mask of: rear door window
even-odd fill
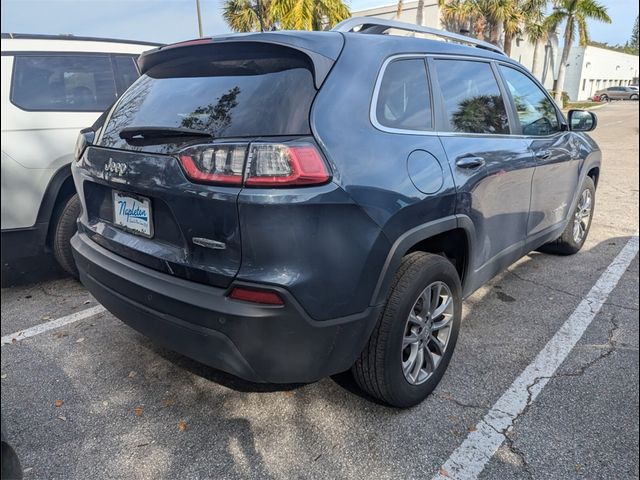
[[[428,130],[432,128],[432,118],[429,91],[427,78],[426,65],[423,58],[412,58],[392,61],[385,70],[379,89],[376,106],[376,119],[381,126],[394,129],[409,130]]]
[[[76,54],[70,55],[56,54],[54,55],[17,55],[14,60],[14,72],[12,81],[11,100],[15,105],[25,110],[46,111],[103,111],[117,98],[116,83],[109,55],[92,55]]]
[[[508,117],[504,101],[490,63],[473,61],[440,59],[435,59],[434,64],[445,113],[445,131],[468,133],[493,134],[510,134]]]

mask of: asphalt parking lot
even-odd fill
[[[89,478],[167,479],[206,478],[405,478],[467,478],[456,462],[465,458],[463,444],[481,452],[488,440],[477,440],[486,415],[499,410],[496,404],[570,318],[588,318],[585,331],[554,373],[527,385],[528,396],[506,430],[497,431],[502,445],[482,459],[479,478],[504,479],[638,478],[638,456],[638,246],[638,102],[613,102],[598,110],[600,125],[593,135],[602,148],[604,158],[592,228],[585,248],[577,256],[561,258],[532,252],[466,300],[460,338],[451,365],[434,394],[418,407],[403,411],[381,406],[362,397],[347,374],[308,385],[281,386],[249,384],[157,347],[107,313],[94,308],[98,305],[79,283],[64,277],[2,289],[2,345],[2,409],[7,431],[22,460],[26,478],[84,479]],[[54,329],[11,342],[17,332],[92,308],[98,312]],[[612,291],[593,307],[602,277]],[[612,282],[609,273],[613,261],[621,274]],[[621,254],[628,262],[615,264]]]

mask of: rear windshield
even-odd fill
[[[101,142],[103,146],[132,149],[149,149],[126,144],[119,136],[120,131],[127,127],[164,127],[193,129],[211,134],[216,138],[281,135],[304,135],[310,133],[309,111],[316,92],[311,66],[297,54],[281,56],[260,56],[256,58],[210,59],[200,57],[182,59],[153,67],[127,90],[113,112],[104,130]]]

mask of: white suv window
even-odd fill
[[[41,111],[104,111],[117,97],[116,83],[109,55],[54,54],[56,55],[16,55],[14,62],[14,72],[12,81],[11,102],[24,110]]]

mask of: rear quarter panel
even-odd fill
[[[389,248],[376,251],[365,281],[344,285],[359,293],[355,296],[375,303],[374,292],[392,246],[409,230],[453,215],[455,211],[455,188],[450,169],[439,138],[434,135],[413,135],[383,132],[374,127],[370,119],[370,108],[377,76],[386,58],[401,53],[422,53],[418,48],[419,43],[403,40],[404,50],[399,50],[399,43],[384,36],[365,36],[355,34],[348,35],[341,56],[316,98],[311,115],[312,129],[332,167],[334,180],[379,228]],[[440,188],[428,194],[417,189],[408,174],[408,157],[415,150],[425,151],[437,159],[422,171],[423,178],[441,176]],[[361,304],[357,307],[361,309],[366,305]]]

